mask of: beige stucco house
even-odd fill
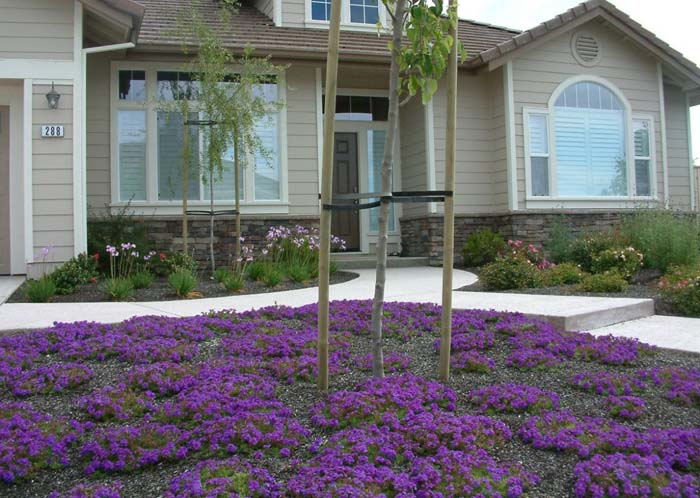
[[[180,39],[174,31],[178,18],[192,6],[221,32],[233,50],[250,46],[288,68],[264,89],[266,95],[286,103],[282,111],[259,125],[260,136],[273,153],[273,162],[251,157],[243,176],[243,228],[254,242],[270,224],[316,224],[319,217],[319,180],[329,0],[248,0],[225,26],[219,20],[216,0],[0,0],[0,274],[30,274],[40,248],[52,244],[56,263],[86,250],[89,218],[128,206],[148,227],[155,244],[164,249],[178,244],[181,201],[179,161],[183,138],[177,122],[158,109],[157,100],[177,98],[177,86],[188,81]],[[525,32],[464,20],[458,30],[469,55],[459,72],[457,192],[457,244],[474,228],[487,226],[508,235],[541,242],[553,217],[564,215],[574,227],[608,226],[631,208],[662,207],[696,210],[688,108],[700,103],[700,68],[606,1],[591,0]],[[344,0],[335,146],[335,188],[338,193],[378,191],[378,172],[385,137],[388,91],[388,34],[375,26],[388,20],[379,0]],[[402,108],[394,190],[440,190],[444,170],[445,92],[443,87],[427,107],[416,98]],[[442,222],[439,203],[395,205],[390,242],[394,252],[415,255],[439,253]],[[335,215],[333,231],[347,239],[351,250],[371,253],[376,237],[376,214],[368,210]],[[227,169],[214,188],[217,209],[231,209],[233,196],[231,171]],[[230,218],[218,219],[219,251],[223,258],[232,242]],[[208,189],[194,178],[188,196],[192,207],[208,206]],[[60,94],[56,110],[51,108],[47,94]],[[205,220],[194,219],[194,238]]]

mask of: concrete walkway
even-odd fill
[[[453,292],[453,301],[455,309],[490,309],[523,313],[548,320],[569,330],[588,330],[595,334],[608,334],[638,338],[643,341],[661,347],[691,351],[700,353],[700,319],[653,316],[653,303],[648,300],[497,293]],[[242,311],[273,305],[300,306],[317,302],[317,288],[217,298],[177,301],[129,303],[86,303],[0,304],[0,331],[49,327],[55,322],[94,321],[105,323],[119,322],[134,316],[161,315],[180,317],[197,315],[212,310],[232,309]],[[411,268],[388,268],[385,295],[387,301],[441,302],[441,269],[429,267]],[[375,270],[356,270],[359,278],[331,286],[331,299],[369,299],[373,296]],[[454,276],[454,289],[476,282],[476,275],[455,269]]]
[[[0,277],[0,305],[6,302],[12,295],[22,284],[25,280],[25,277],[7,276],[8,277],[2,276],[4,277]]]

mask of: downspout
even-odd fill
[[[82,189],[84,194],[82,215],[86,235],[83,248],[81,252],[87,252],[87,121],[87,56],[91,54],[109,52],[130,49],[135,47],[135,43],[131,42],[95,47],[82,49],[81,58],[81,80],[82,86],[81,91],[82,107],[82,114],[81,118],[82,128],[81,138],[82,144],[81,170],[82,178]]]

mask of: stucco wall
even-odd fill
[[[73,60],[73,0],[3,0],[0,6],[0,59],[5,58],[61,60]]]

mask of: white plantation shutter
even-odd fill
[[[158,125],[158,200],[169,201],[182,200],[182,171],[183,167],[182,152],[183,148],[182,131],[183,124],[180,113],[171,113],[159,111],[157,115]],[[188,195],[188,200],[200,200],[200,179],[197,166],[200,159],[199,152],[199,133],[193,125],[189,131],[190,135],[189,144],[191,152],[191,165],[189,170]],[[198,113],[191,113],[190,119],[194,120],[198,119]]]
[[[119,201],[146,201],[146,112],[138,110],[132,111],[121,110],[118,114],[118,147],[119,181]]]
[[[554,111],[554,132],[556,147],[558,195],[563,196],[627,196],[627,177],[625,113],[621,104],[610,91],[599,85],[584,81],[567,90],[558,101]]]
[[[256,154],[255,159],[255,200],[280,200],[280,167],[278,114],[274,114],[260,121],[256,127],[256,132],[269,154],[268,158],[262,154]]]

